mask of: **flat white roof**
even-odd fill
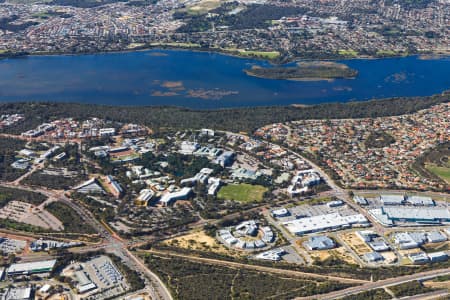
[[[31,287],[28,287],[24,288],[17,288],[11,289],[9,290],[5,299],[30,299],[31,297]]]
[[[161,203],[165,203],[166,204],[172,201],[172,200],[181,198],[186,197],[192,192],[191,188],[189,188],[185,187],[179,191],[171,193],[165,194],[160,200]]]
[[[386,215],[387,215],[389,219],[399,219],[416,220],[420,221],[423,220],[427,221],[442,220],[446,220],[450,221],[450,214],[449,210],[445,208],[427,207],[401,207],[385,206],[381,208]]]
[[[56,264],[56,260],[45,260],[47,261],[42,261],[25,263],[21,263],[13,264],[9,267],[7,272],[10,273],[27,273],[29,272],[42,270],[53,269],[54,265]]]
[[[347,227],[357,223],[368,223],[367,219],[363,215],[359,214],[347,216],[342,216],[338,213],[331,213],[333,214],[328,214],[309,217],[294,220],[282,223],[291,233],[296,234],[301,234],[305,233],[322,231],[331,229],[335,229],[343,227]]]

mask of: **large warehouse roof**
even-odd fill
[[[394,220],[403,220],[415,222],[416,221],[439,221],[441,220],[446,221],[450,221],[450,214],[449,210],[445,208],[425,207],[399,207],[383,206],[382,211],[387,215],[389,219]]]
[[[332,214],[327,214],[297,219],[290,221],[282,223],[291,233],[299,235],[314,232],[337,229],[347,227],[349,227],[353,224],[366,224],[368,221],[363,215],[359,214],[347,216],[342,216],[338,213],[330,213]]]
[[[51,271],[56,263],[56,260],[48,260],[44,261],[32,262],[26,263],[22,263],[12,264],[8,269],[7,273],[10,274],[29,274],[34,273],[47,272]]]

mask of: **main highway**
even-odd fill
[[[444,269],[439,269],[430,271],[422,272],[410,275],[401,276],[378,281],[374,282],[365,283],[365,284],[325,294],[307,297],[300,297],[295,299],[300,300],[307,300],[318,299],[325,300],[338,299],[347,296],[357,294],[361,292],[367,291],[375,289],[388,287],[412,281],[419,280],[425,280],[434,278],[438,276],[446,275],[450,274],[450,268],[446,268]]]

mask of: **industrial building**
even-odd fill
[[[366,227],[370,225],[368,220],[361,214],[358,214],[346,216],[342,216],[338,213],[333,213],[329,214],[315,216],[297,219],[281,223],[293,234],[298,235],[302,235],[306,234],[331,230],[335,230],[351,228],[353,226]]]
[[[384,260],[384,257],[380,254],[378,252],[374,251],[374,252],[367,253],[363,255],[363,257],[367,262],[372,263],[382,261]]]
[[[10,288],[6,293],[2,299],[9,300],[31,300],[32,298],[32,288],[30,287],[21,287],[19,288]]]
[[[428,256],[430,260],[430,262],[440,262],[448,260],[448,254],[442,251],[441,252],[429,253]]]
[[[383,205],[398,205],[396,206],[402,205],[423,206],[435,206],[435,202],[434,201],[431,197],[423,196],[418,196],[412,195],[414,196],[394,195],[381,195],[380,197],[380,201],[381,201]]]
[[[387,226],[392,226],[399,222],[404,223],[429,224],[439,224],[446,223],[450,222],[450,213],[448,209],[441,207],[439,208],[426,206],[416,207],[394,206],[382,206],[381,208],[369,210],[369,213],[381,224]]]
[[[406,203],[415,206],[435,206],[435,203],[433,199],[429,197],[421,196],[408,196],[406,199]]]
[[[60,249],[78,246],[82,245],[82,243],[80,242],[66,242],[51,240],[44,240],[42,238],[30,243],[30,250],[35,251],[47,251],[51,249]]]
[[[312,236],[303,244],[307,249],[311,251],[314,250],[323,250],[332,249],[336,247],[336,243],[330,238],[326,236]]]
[[[368,203],[367,199],[361,196],[354,196],[353,199],[354,200],[356,204],[363,206],[368,205]]]
[[[405,200],[405,196],[403,195],[381,195],[380,198],[381,203],[384,205],[401,205],[403,204]]]
[[[408,254],[408,258],[410,259],[413,264],[422,264],[427,263],[429,262],[429,258],[427,254],[424,252],[418,252],[414,253]]]
[[[377,252],[381,252],[390,250],[390,246],[385,242],[383,238],[379,237],[374,231],[369,230],[365,230],[363,231],[356,231],[355,234],[358,238],[360,238],[362,242],[366,243],[373,251]]]
[[[424,244],[429,243],[436,243],[443,242],[447,241],[447,237],[438,231],[433,231],[429,232],[399,232],[394,234],[393,237],[394,242],[400,250],[411,249],[416,248]]]
[[[43,261],[24,263],[20,263],[12,264],[7,270],[7,275],[10,276],[15,276],[28,275],[42,273],[47,273],[52,271],[56,263],[56,260],[45,260],[47,261]]]
[[[390,250],[390,246],[384,241],[372,241],[367,243],[371,249],[377,252],[389,251]]]

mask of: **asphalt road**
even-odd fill
[[[48,197],[56,199],[64,203],[70,207],[76,212],[90,225],[98,232],[104,241],[103,243],[103,247],[107,252],[112,253],[121,258],[125,264],[142,274],[147,280],[148,291],[153,299],[169,300],[173,299],[168,289],[167,288],[157,275],[152,272],[137,258],[128,250],[126,244],[119,237],[112,234],[85,208],[79,205],[75,202],[65,196],[63,191],[53,191],[45,189],[25,186],[17,183],[13,184],[4,183],[0,183],[1,186],[13,188],[17,188],[30,191],[42,193]],[[96,250],[97,246],[92,246],[92,250]]]
[[[414,274],[410,275],[401,276],[373,282],[366,283],[362,285],[325,294],[308,297],[303,297],[295,298],[298,300],[310,300],[315,299],[328,300],[337,299],[342,297],[351,295],[370,290],[392,286],[416,280],[424,280],[433,278],[438,276],[450,274],[450,268],[441,269],[428,271]]]

